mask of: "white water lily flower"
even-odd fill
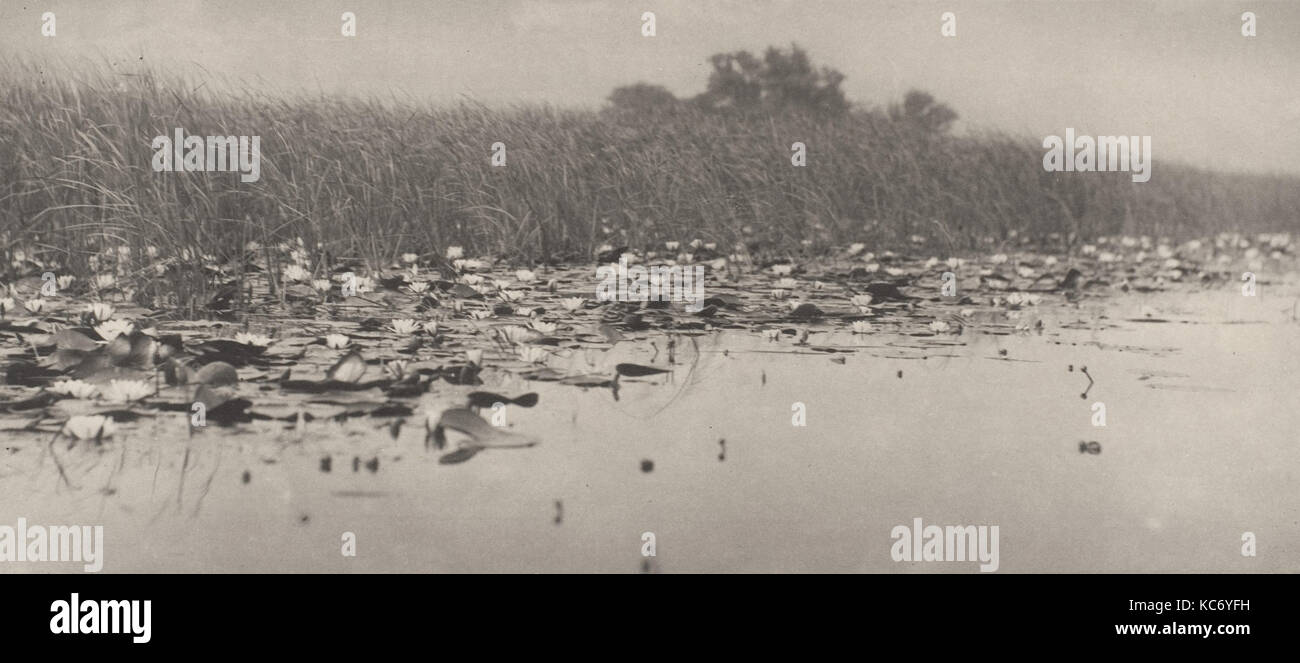
[[[680,246],[680,242],[676,241],[665,241],[665,246],[668,251],[677,251]]]
[[[778,340],[781,333],[780,329],[763,329],[763,334],[766,339],[770,341]]]
[[[39,298],[24,301],[24,306],[30,313],[35,314],[39,313],[42,309],[45,303],[43,299]]]
[[[864,270],[869,273],[874,273],[879,271],[880,267],[879,263],[872,262],[865,265]]]
[[[1017,269],[1017,273],[1023,278],[1029,278],[1033,277],[1035,273],[1033,269],[1026,266],[1022,266]]]
[[[13,297],[0,298],[0,313],[4,313],[13,310],[17,306]]]
[[[408,285],[409,290],[416,294],[423,294],[429,289],[429,283],[424,281],[416,281],[418,282],[413,282]]]
[[[481,320],[491,318],[495,316],[495,313],[491,310],[478,309],[470,312],[471,319],[476,320]]]
[[[75,280],[75,276],[71,275],[63,275],[58,277],[56,281],[58,289],[62,290],[70,287]]]
[[[528,363],[535,363],[539,364],[544,363],[549,354],[549,352],[543,348],[536,346],[518,346],[517,353],[520,359]]]
[[[87,312],[92,315],[96,322],[102,323],[109,320],[115,312],[115,308],[111,305],[106,303],[93,303],[87,306]]]
[[[102,390],[102,394],[106,400],[113,402],[129,403],[145,398],[153,393],[152,387],[148,382],[141,380],[110,380],[109,385]]]
[[[286,266],[282,274],[286,282],[300,282],[310,280],[311,274],[308,270],[297,264]]]
[[[483,261],[475,259],[461,259],[453,261],[453,266],[457,271],[466,272],[478,271],[486,267],[486,263]]]
[[[133,324],[128,321],[117,319],[119,320],[108,320],[94,327],[95,332],[106,341],[110,342],[114,340],[117,336],[130,333],[133,328]]]
[[[934,321],[929,324],[929,329],[936,334],[947,333],[951,330],[951,326],[946,321]]]
[[[900,268],[890,267],[885,269],[886,273],[890,276],[895,277],[902,276],[906,271]]]
[[[702,240],[696,238],[691,241],[689,245],[690,245],[692,249],[698,249],[703,244]]]
[[[798,284],[797,280],[788,277],[779,279],[775,284],[775,289],[792,290],[797,288]]]
[[[562,299],[560,301],[561,306],[565,309],[572,312],[584,308],[586,300],[580,297],[571,297]]]
[[[412,334],[419,330],[419,325],[412,319],[394,319],[391,323],[391,329],[395,332],[402,335]]]
[[[93,397],[97,393],[98,389],[92,384],[80,380],[70,379],[53,383],[49,386],[49,390],[55,393],[69,396],[80,399],[88,399]]]
[[[865,248],[865,243],[854,243],[849,246],[848,251],[849,255],[853,256],[858,254],[862,252]]]
[[[479,349],[474,349],[465,351],[466,358],[469,363],[476,366],[481,365],[483,357],[483,350]]]
[[[1055,256],[1049,256],[1044,259],[1044,265],[1049,267],[1053,266],[1057,264],[1058,260]]]
[[[355,279],[356,294],[362,294],[372,292],[374,288],[374,282],[372,278],[367,276],[357,276]]]
[[[112,274],[98,274],[94,280],[94,284],[97,289],[104,289],[112,287],[116,282],[116,277]]]
[[[324,339],[326,346],[331,349],[341,349],[350,344],[350,338],[343,334],[339,334],[338,333],[325,335]]]
[[[525,293],[522,291],[501,290],[498,294],[503,301],[508,302],[516,302],[523,298]]]
[[[793,270],[793,266],[788,264],[780,264],[776,265],[773,265],[771,269],[773,273],[778,276],[787,276],[791,274]]]
[[[481,276],[472,274],[462,276],[460,280],[467,285],[474,286],[482,284],[485,280],[485,278]]]
[[[238,332],[235,336],[235,341],[242,344],[257,347],[268,347],[272,341],[271,337],[259,334],[242,332]]]
[[[327,293],[331,287],[331,281],[327,279],[317,279],[310,282],[313,288],[322,293]]]
[[[62,432],[80,440],[85,440],[111,437],[116,431],[116,424],[110,417],[97,415],[82,415],[72,417],[66,421]]]
[[[851,327],[853,334],[869,334],[873,329],[873,327],[869,321],[853,321]]]
[[[853,295],[850,300],[853,305],[863,309],[867,307],[873,302],[873,296],[868,293]]]
[[[480,294],[486,297],[496,293],[496,286],[489,284],[479,284],[471,287]]]
[[[537,279],[536,273],[526,269],[516,270],[515,275],[516,279],[522,283],[531,283]]]
[[[417,262],[419,258],[418,254],[410,253],[404,253],[401,257],[402,262],[408,264],[412,264]]]
[[[437,321],[429,321],[422,324],[423,331],[431,336],[436,336],[438,331],[439,326]]]
[[[1008,255],[999,253],[991,256],[990,261],[994,264],[1005,264],[1008,260]]]
[[[533,329],[541,334],[548,335],[554,334],[558,327],[559,326],[555,323],[539,320],[533,320],[530,324]]]
[[[464,254],[463,248],[459,246],[448,246],[445,255],[448,260],[456,260],[462,258]]]
[[[791,294],[789,290],[780,288],[770,290],[770,295],[773,299],[778,300],[783,300],[788,298]]]

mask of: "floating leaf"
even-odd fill
[[[357,383],[367,368],[365,362],[358,351],[354,350],[345,355],[327,371],[327,379],[345,383]]]
[[[618,374],[629,377],[640,377],[666,373],[670,370],[630,363],[620,363],[615,368]]]

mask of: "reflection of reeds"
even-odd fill
[[[193,84],[152,74],[124,75],[86,69],[75,72],[19,62],[0,71],[0,248],[55,247],[70,270],[86,273],[89,255],[123,243],[136,249],[123,275],[193,303],[214,293],[196,256],[210,254],[223,264],[242,256],[249,240],[264,245],[300,237],[318,265],[341,257],[359,258],[372,266],[392,263],[402,252],[438,253],[449,244],[504,257],[586,256],[609,237],[634,247],[658,247],[664,240],[703,237],[730,248],[737,239],[779,251],[811,239],[813,249],[857,240],[895,246],[918,234],[949,250],[971,246],[988,237],[1115,233],[1185,235],[1217,230],[1266,230],[1293,221],[1300,204],[1300,185],[1283,178],[1219,175],[1157,161],[1152,182],[1134,186],[1126,173],[1045,173],[1038,144],[998,135],[939,137],[921,134],[874,112],[859,112],[833,122],[795,116],[751,118],[684,111],[644,117],[538,107],[491,109],[476,105],[436,108],[338,98],[278,98],[247,93],[219,96],[220,82]],[[150,141],[179,127],[194,135],[261,135],[262,181],[242,184],[234,173],[154,173]],[[142,247],[153,245],[162,260],[176,257],[165,277],[156,277]],[[789,145],[797,140],[809,145],[809,167],[791,167]],[[507,145],[507,167],[491,167],[489,147],[497,141]],[[280,266],[271,264],[272,288]]]

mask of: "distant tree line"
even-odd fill
[[[796,112],[828,117],[844,116],[853,109],[840,87],[846,75],[830,67],[814,67],[806,51],[793,43],[788,51],[770,46],[761,58],[747,51],[715,54],[708,59],[712,67],[706,90],[691,98],[679,99],[663,86],[641,83],[616,88],[609,96],[610,110],[617,113],[662,113],[691,107],[714,113],[773,114]],[[958,117],[957,113],[927,92],[911,89],[901,102],[889,106],[885,115],[892,121],[908,123],[925,132],[939,134],[947,132]]]

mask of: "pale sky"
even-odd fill
[[[847,76],[843,89],[852,101],[877,106],[898,99],[910,87],[925,89],[955,108],[963,118],[959,128],[1001,129],[1037,139],[1072,128],[1086,135],[1152,135],[1154,162],[1169,158],[1218,170],[1300,171],[1300,1],[1156,0],[1069,2],[1062,0],[964,0],[884,2],[857,0],[0,0],[0,54],[23,53],[37,61],[53,56],[84,56],[109,61],[125,71],[147,65],[183,71],[202,81],[212,73],[271,90],[302,90],[407,97],[443,103],[467,97],[487,103],[544,102],[567,107],[599,107],[613,87],[639,81],[663,85],[682,97],[702,92],[708,75],[707,57],[716,52],[800,43],[817,63],[837,68]],[[957,14],[957,37],[940,36],[940,15],[947,10]],[[358,35],[350,39],[339,34],[344,10],[357,14]],[[1242,11],[1256,13],[1258,37],[1241,36]],[[641,37],[641,14],[655,12],[658,36]],[[56,13],[57,37],[41,37],[41,14]]]

